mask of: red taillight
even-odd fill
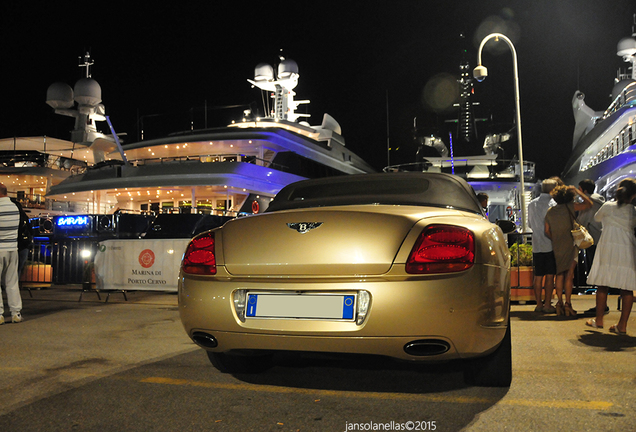
[[[203,275],[212,275],[216,274],[215,245],[214,233],[206,233],[204,235],[194,238],[189,244],[185,252],[182,267],[184,273]]]
[[[474,263],[474,234],[469,230],[462,227],[446,225],[431,225],[421,233],[410,254],[406,264],[406,272],[412,274],[444,273],[461,271],[470,268]]]

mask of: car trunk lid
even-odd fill
[[[331,275],[342,276],[383,274],[389,270],[406,235],[421,216],[407,213],[389,214],[368,210],[368,205],[366,210],[326,209],[312,209],[271,213],[231,221],[222,228],[223,263],[231,275]]]

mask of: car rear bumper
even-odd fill
[[[429,277],[409,277],[388,274],[383,277],[315,280],[282,278],[244,279],[218,277],[181,277],[179,289],[179,311],[186,331],[191,338],[197,332],[213,336],[219,344],[214,347],[206,347],[209,351],[224,352],[235,350],[279,350],[354,353],[383,355],[401,359],[425,361],[475,357],[492,352],[503,339],[508,323],[509,301],[508,272],[496,266],[475,265],[471,270],[458,274]],[[353,293],[365,289],[371,297],[368,315],[363,323],[323,320],[293,319],[239,319],[234,308],[234,294],[237,290],[262,291]],[[416,341],[446,344],[447,350],[431,355],[409,354],[404,346]]]
[[[470,358],[484,355],[494,351],[502,339],[506,331],[505,327],[483,329],[482,343],[477,348],[478,352],[460,353],[450,339],[430,336],[410,337],[327,337],[282,335],[226,332],[200,329],[193,329],[190,335],[205,333],[215,339],[218,344],[215,348],[201,346],[206,350],[216,352],[247,351],[259,350],[268,351],[299,351],[380,355],[403,360],[416,361],[443,361],[461,358]],[[408,352],[417,352],[413,354]]]

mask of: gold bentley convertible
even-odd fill
[[[192,340],[206,350],[212,364],[222,372],[258,372],[267,368],[275,351],[299,351],[370,354],[417,362],[467,359],[466,380],[473,385],[508,386],[511,381],[511,340],[509,324],[510,257],[504,232],[515,228],[508,220],[495,225],[487,220],[471,186],[459,177],[436,173],[384,173],[344,176],[298,182],[281,189],[264,214],[233,219],[221,227],[193,237],[185,252],[179,276],[179,306],[181,321]]]

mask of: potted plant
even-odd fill
[[[515,243],[510,247],[511,261],[511,287],[533,287],[533,274],[532,245],[525,243]]]
[[[516,267],[531,266],[529,267],[533,267],[532,246],[533,245],[525,243],[515,243],[509,248],[511,255],[511,266]]]

